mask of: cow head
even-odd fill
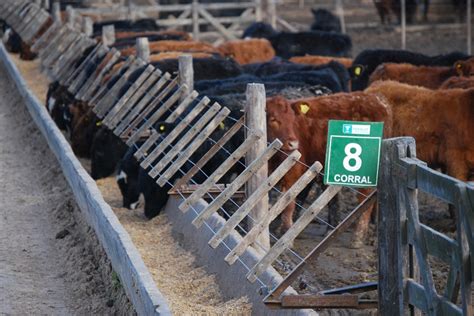
[[[278,96],[267,99],[267,127],[268,139],[272,141],[277,138],[283,142],[282,150],[289,152],[299,149],[299,141],[296,133],[294,129],[296,125],[295,122],[296,118],[295,113],[292,109],[289,102],[284,98],[280,96]]]
[[[458,61],[454,64],[454,68],[456,72],[459,76],[465,76],[467,77],[474,76],[474,58],[470,58],[470,59],[463,61]]]

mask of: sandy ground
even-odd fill
[[[0,314],[26,315],[31,314],[54,315],[81,314],[134,314],[117,278],[114,280],[110,265],[93,234],[86,226],[73,199],[66,182],[55,159],[41,135],[34,125],[13,85],[7,81],[4,70],[0,69],[0,169],[2,176],[0,180],[0,272]]]

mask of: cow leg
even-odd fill
[[[281,215],[281,219],[280,234],[282,235],[285,233],[290,229],[293,224],[293,216],[295,209],[295,203],[293,200],[285,209],[282,213]]]
[[[331,226],[335,227],[338,224],[339,220],[339,194],[338,194],[329,202],[328,207],[328,222]],[[329,226],[328,225],[327,230],[333,229]]]
[[[368,233],[371,216],[375,208],[375,205],[365,211],[365,213],[361,215],[355,225],[354,232],[354,237],[351,243],[351,248],[360,248],[364,245],[364,241]],[[365,196],[359,194],[358,197],[359,205],[365,198]],[[371,190],[363,189],[359,191],[365,195],[371,192],[369,191]]]

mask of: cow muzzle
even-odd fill
[[[297,150],[299,147],[299,141],[295,140],[291,140],[293,141],[287,141],[284,147],[284,150],[291,151]]]

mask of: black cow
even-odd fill
[[[251,25],[248,29],[244,31],[244,36],[249,37],[260,37],[267,38],[275,49],[276,55],[287,59],[295,56],[314,55],[318,55],[340,57],[349,57],[352,46],[351,38],[344,34],[321,31],[313,31],[292,33],[284,32],[275,33],[270,35],[262,35],[271,29],[271,26],[262,24],[260,21],[257,25]],[[260,30],[267,30],[264,32],[257,32]]]
[[[452,66],[457,60],[465,60],[472,57],[466,54],[458,52],[453,52],[445,55],[429,56],[418,53],[402,50],[371,49],[362,51],[354,60],[353,65],[349,70],[351,78],[352,87],[352,91],[363,90],[367,87],[369,78],[373,71],[382,63],[407,63],[415,65],[438,66]]]
[[[341,26],[340,19],[329,11],[325,9],[312,9],[314,20],[313,24],[311,26],[311,30],[318,31],[334,32],[341,33]]]
[[[401,23],[401,0],[374,0],[374,4],[376,8],[381,19],[382,24],[390,23],[390,13],[393,12],[397,18],[398,23]],[[406,0],[406,19],[407,23],[413,23],[417,12],[418,0]],[[425,20],[428,12],[429,0],[424,0],[424,9],[423,11],[424,15]]]

